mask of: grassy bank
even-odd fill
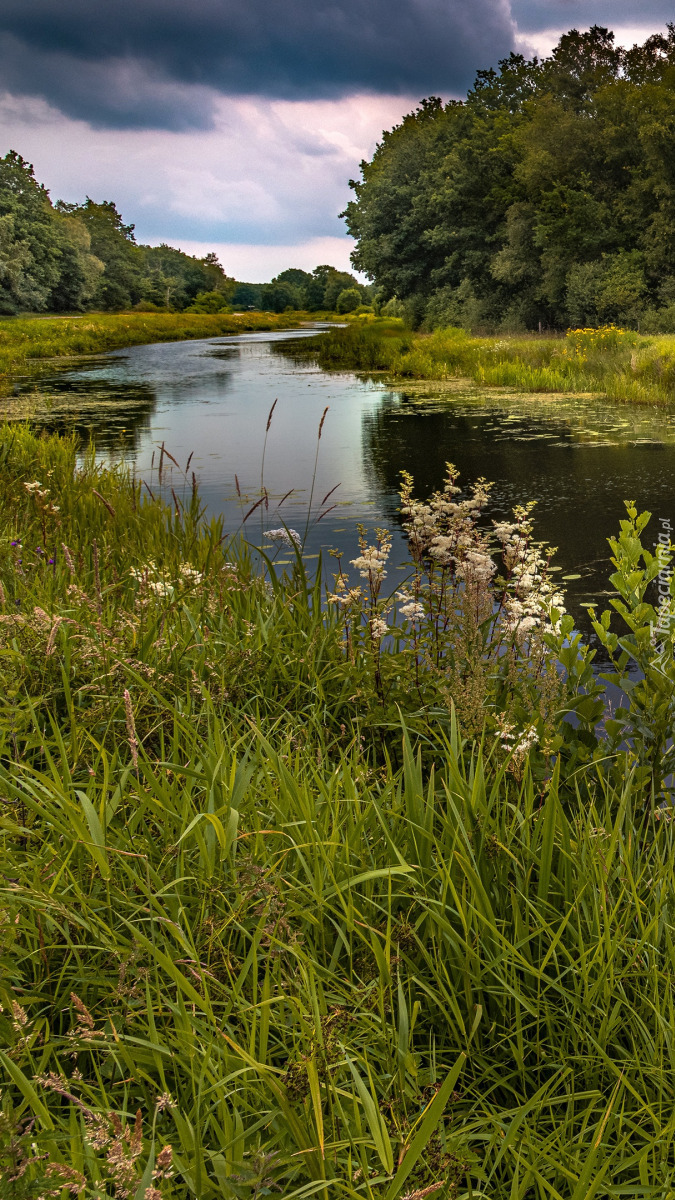
[[[286,348],[285,352],[312,357],[325,369],[383,372],[394,379],[446,379],[460,376],[482,387],[507,387],[526,392],[597,393],[613,399],[645,403],[664,403],[675,397],[675,336],[642,337],[635,333],[610,327],[593,330],[571,330],[566,337],[522,336],[477,337],[458,329],[440,330],[430,334],[412,334],[397,321],[375,321],[332,331],[310,344]]]
[[[38,377],[46,371],[54,371],[55,359],[103,352],[131,345],[233,334],[246,331],[283,328],[295,325],[304,314],[277,314],[259,313],[211,315],[131,312],[110,314],[102,313],[60,318],[0,318],[0,394],[11,392],[16,382]]]
[[[0,429],[0,634],[1,1052],[0,1185],[13,1200],[43,1195],[234,1200],[271,1194],[377,1200],[669,1196],[675,1186],[675,1076],[672,1057],[674,832],[636,723],[631,753],[592,737],[599,708],[579,645],[567,646],[561,599],[547,590],[547,556],[533,541],[527,512],[496,531],[511,582],[497,583],[486,565],[491,544],[478,519],[485,490],[460,493],[454,475],[428,506],[414,499],[409,480],[402,495],[414,566],[397,603],[386,590],[387,534],[364,540],[354,565],[338,561],[332,603],[305,573],[301,552],[284,575],[270,561],[284,536],[270,537],[263,573],[244,544],[202,520],[194,482],[166,459],[160,465],[170,504],[152,498],[120,469],[76,468],[75,443],[6,427]],[[614,556],[643,622],[638,521],[630,516]],[[459,576],[443,559],[458,525],[469,544]],[[568,680],[555,667],[555,654],[567,655]],[[657,722],[643,718],[648,741]],[[577,710],[576,731],[563,718]]]

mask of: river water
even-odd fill
[[[227,530],[234,531],[260,494],[262,458],[270,508],[258,508],[245,524],[249,539],[259,545],[265,530],[282,522],[304,534],[316,455],[319,424],[325,409],[305,552],[310,559],[331,549],[343,549],[348,560],[357,553],[357,524],[386,527],[395,535],[390,580],[393,588],[405,578],[405,546],[399,529],[397,486],[401,469],[413,473],[420,497],[441,486],[446,460],[456,463],[466,484],[482,475],[495,483],[489,516],[503,519],[514,505],[536,500],[536,536],[559,548],[555,560],[577,624],[587,632],[586,605],[595,600],[604,607],[610,595],[608,537],[617,532],[627,498],[655,514],[648,533],[654,542],[662,520],[675,521],[675,408],[646,408],[577,397],[521,396],[503,391],[482,393],[466,383],[389,386],[344,373],[328,373],[279,353],[279,341],[299,336],[296,330],[134,347],[84,361],[42,383],[34,419],[52,429],[74,429],[94,441],[100,458],[124,457],[154,490],[162,442],[183,469],[189,457],[209,511],[223,514]],[[177,494],[187,487],[182,472],[164,458]],[[276,402],[265,446],[268,414]]]

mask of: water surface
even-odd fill
[[[309,557],[336,547],[355,557],[358,523],[389,528],[395,535],[390,583],[402,580],[405,549],[399,526],[397,488],[401,469],[413,473],[421,496],[440,486],[447,460],[456,463],[466,483],[482,475],[495,483],[489,516],[502,519],[515,505],[535,500],[537,536],[558,547],[559,574],[580,576],[565,582],[569,605],[581,626],[586,626],[584,604],[609,598],[607,537],[617,532],[627,498],[652,511],[651,540],[656,540],[660,519],[675,520],[675,408],[645,408],[590,398],[524,397],[504,392],[481,393],[467,384],[419,384],[395,389],[345,373],[328,373],[280,354],[278,342],[298,335],[298,330],[134,347],[92,359],[41,384],[34,418],[53,429],[73,428],[93,439],[101,457],[125,457],[154,489],[162,441],[182,468],[190,461],[209,511],[223,513],[227,529],[234,530],[259,495],[266,425],[271,405],[276,403],[266,443],[263,482],[270,496],[269,510],[258,509],[246,524],[250,539],[259,543],[264,529],[284,522],[304,533],[321,417],[326,407],[313,496],[314,517],[330,508],[319,522],[311,522],[305,549]],[[172,467],[175,490],[184,486],[181,472]]]

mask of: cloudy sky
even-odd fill
[[[310,268],[324,261],[348,268],[351,244],[337,215],[350,196],[348,183],[381,134],[426,95],[461,96],[471,84],[476,69],[493,65],[512,49],[546,54],[563,31],[598,23],[612,28],[623,45],[640,41],[675,18],[671,0],[514,0],[2,0],[0,11],[0,151],[14,149],[30,160],[55,200],[114,199],[143,242],[165,241],[196,254],[216,248],[227,271],[241,279],[264,280],[290,264]]]

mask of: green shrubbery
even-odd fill
[[[671,719],[673,626],[648,605],[645,587],[658,568],[639,542],[643,523],[632,509],[614,549],[616,590],[629,634],[616,644],[608,617],[598,626],[625,682],[625,654],[636,657],[649,680],[603,743],[594,725],[602,707],[581,646],[573,641],[525,512],[488,535],[482,490],[459,494],[454,476],[428,504],[416,501],[406,480],[402,500],[414,565],[398,600],[386,589],[387,534],[365,535],[354,564],[337,563],[333,603],[305,572],[300,548],[285,575],[202,519],[198,491],[164,452],[159,468],[169,505],[87,456],[77,467],[75,443],[8,427],[0,429],[0,619],[1,1061],[0,1179],[11,1200],[42,1194],[200,1198],[322,1195],[348,1198],[569,1196],[668,1195],[675,1180],[671,1018],[673,834],[662,734]],[[660,617],[658,645],[645,631]]]

